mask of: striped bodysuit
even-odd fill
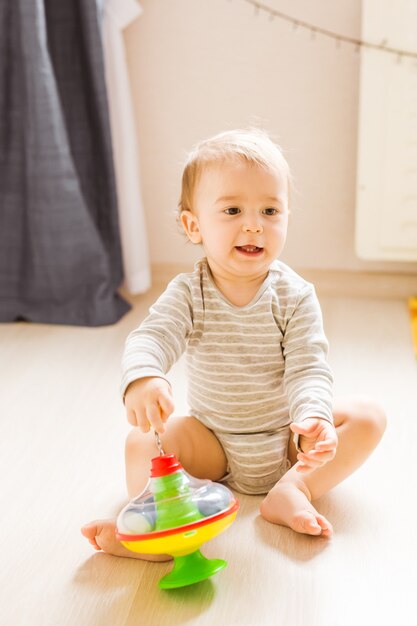
[[[212,430],[222,445],[228,460],[228,473],[225,478],[231,487],[244,493],[259,494],[268,492],[288,469],[287,449],[290,434],[289,423],[315,416],[332,422],[332,376],[326,361],[328,344],[323,332],[321,312],[313,287],[282,262],[275,261],[258,292],[250,303],[242,307],[234,306],[223,296],[214,283],[206,259],[198,261],[192,273],[178,275],[151,308],[149,316],[127,338],[123,361],[122,395],[130,383],[141,377],[157,376],[167,379],[167,373],[178,358],[186,351],[188,379],[188,400],[191,414]]]

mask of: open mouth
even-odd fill
[[[238,252],[247,256],[258,256],[263,252],[263,248],[253,245],[247,245],[245,246],[236,246],[236,249]]]

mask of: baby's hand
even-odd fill
[[[299,447],[303,450],[296,455],[299,462],[296,468],[298,472],[309,472],[323,465],[335,457],[338,440],[335,427],[325,419],[315,418],[308,418],[299,423],[292,423],[290,427],[292,431],[299,434]]]
[[[164,432],[165,428],[164,424],[167,420],[174,410],[171,387],[167,381],[158,377],[148,377],[134,381],[128,387],[125,396],[125,402],[127,413],[127,417],[130,424],[137,426],[145,433],[149,431],[151,427],[157,432],[161,434]]]

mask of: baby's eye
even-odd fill
[[[276,215],[280,212],[275,208],[270,207],[263,210],[263,212],[265,215],[269,215],[271,216]]]
[[[236,215],[240,213],[241,212],[239,208],[235,207],[230,207],[232,208],[225,209],[224,213],[225,212],[228,215]]]

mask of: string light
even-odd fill
[[[335,40],[338,49],[343,42],[353,45],[357,53],[362,48],[364,48],[382,51],[388,54],[395,55],[397,59],[397,63],[401,63],[404,58],[409,58],[417,60],[417,52],[404,50],[388,46],[386,39],[382,40],[380,44],[365,41],[360,39],[346,36],[338,33],[295,18],[289,15],[275,9],[257,0],[244,0],[254,7],[255,13],[257,16],[261,10],[268,14],[271,22],[275,17],[292,24],[294,31],[300,27],[310,32],[311,39],[315,39],[317,33],[328,38]]]

